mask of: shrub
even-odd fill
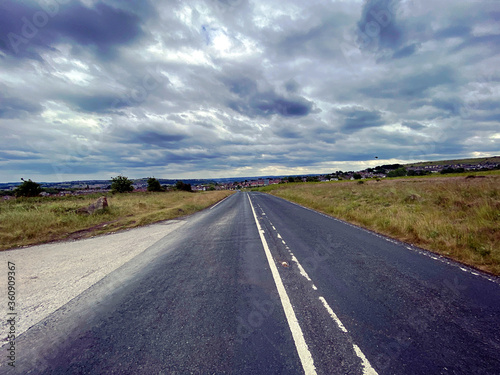
[[[16,197],[35,197],[39,195],[42,191],[41,185],[35,182],[34,182],[30,179],[28,180],[23,180],[23,183],[20,185],[15,189],[15,193]]]
[[[119,175],[119,176],[112,178],[111,189],[112,193],[119,193],[130,192],[134,190],[133,186],[133,181],[128,179],[127,177]]]
[[[187,184],[182,181],[178,181],[177,180],[176,185],[177,190],[186,191],[187,191],[191,192],[192,190],[191,184]],[[215,191],[215,188],[214,189]]]
[[[147,190],[153,192],[159,192],[164,190],[161,185],[158,179],[154,178],[155,177],[150,177],[149,179],[148,177],[147,184],[148,182]]]
[[[401,168],[398,168],[389,172],[387,175],[387,177],[402,177],[407,175],[407,170],[403,167],[399,167]]]

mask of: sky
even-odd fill
[[[32,0],[20,1],[2,0],[0,8],[0,182],[15,182],[23,178],[46,182],[109,178],[121,174],[131,178],[212,178],[327,173],[342,170],[360,170],[382,164],[500,155],[500,2],[495,0],[338,0],[208,0],[202,1]]]

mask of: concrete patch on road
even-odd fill
[[[29,247],[13,250],[0,252],[0,263],[5,269],[4,276],[7,271],[7,262],[14,262],[16,269],[16,308],[17,312],[16,323],[16,336],[20,335],[109,274],[141,253],[165,236],[185,224],[185,221],[173,220],[112,234],[95,237],[88,239],[70,242],[63,242]],[[0,323],[0,332],[7,333],[7,322],[3,320]],[[7,307],[6,292],[0,299],[3,309]],[[6,342],[6,335],[2,335],[2,341],[0,345]]]

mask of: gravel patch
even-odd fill
[[[16,336],[20,335],[109,274],[142,252],[167,235],[186,223],[178,219],[168,221],[134,229],[77,241],[53,243],[0,252],[0,265],[5,269],[1,273],[4,286],[0,301],[4,312],[3,317],[7,316],[7,296],[6,292],[7,274],[7,262],[15,262],[16,272]],[[7,324],[6,319],[2,319],[0,323],[1,343],[6,342]]]

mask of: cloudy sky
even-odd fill
[[[61,181],[77,179],[107,179],[120,173],[129,177],[198,178],[316,173],[362,169],[387,162],[407,162],[500,154],[500,2],[495,0],[307,0],[167,0],[163,1],[71,0],[1,0],[0,13],[0,182],[18,181],[22,177],[42,181]]]

